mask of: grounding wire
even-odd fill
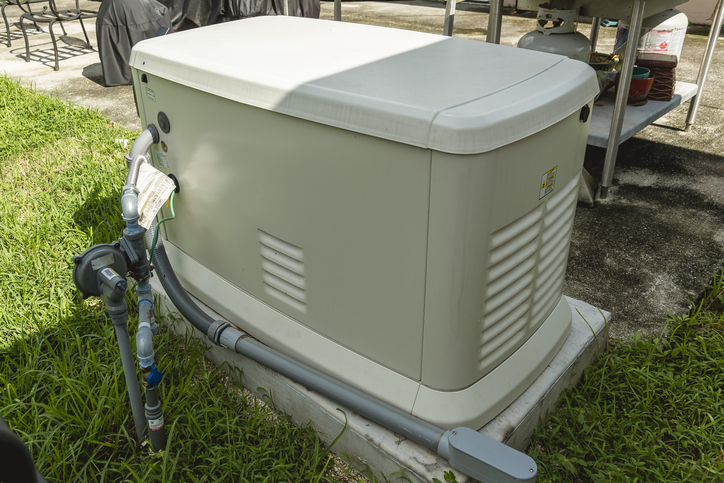
[[[153,262],[153,258],[158,236],[159,228],[165,221],[171,220],[175,218],[175,214],[173,200],[174,202],[175,191],[172,191],[170,197],[169,201],[169,205],[171,212],[171,216],[163,219],[157,224],[154,231],[154,235],[150,250],[149,259],[149,263]]]

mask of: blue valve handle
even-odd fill
[[[149,374],[146,381],[149,387],[154,387],[161,383],[163,378],[163,374],[157,369],[156,365],[153,365]]]

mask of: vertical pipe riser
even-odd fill
[[[129,395],[138,441],[140,442],[143,438],[145,426],[143,406],[140,391],[139,382],[136,376],[136,367],[133,361],[133,355],[125,319],[122,322],[114,320],[114,325],[121,355],[121,359],[125,378]]]
[[[167,440],[161,404],[159,399],[157,387],[148,387],[146,390],[146,397],[145,414],[148,422],[149,430],[149,438],[155,452],[157,452],[165,449]]]

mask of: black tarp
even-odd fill
[[[258,16],[263,15],[284,15],[284,0],[224,0],[225,9],[223,13],[224,17],[231,18],[241,18]],[[319,18],[320,12],[320,0],[287,0],[288,10],[288,15],[295,16],[315,18]]]
[[[174,31],[183,30],[215,23],[222,20],[229,20],[268,15],[284,15],[284,0],[158,0],[170,10]],[[287,0],[288,4],[289,15],[315,18],[319,18],[320,12],[320,0]]]
[[[210,23],[214,23],[218,17],[222,0],[158,0],[169,9],[171,16],[174,31],[183,30],[196,27],[204,26]],[[216,14],[212,15],[215,10]]]
[[[319,18],[320,12],[320,0],[288,0],[288,8],[289,10],[288,15],[293,16],[315,18]],[[277,15],[284,15],[284,0],[272,0],[274,10]]]
[[[160,0],[103,0],[96,21],[96,33],[105,86],[127,85],[131,83],[131,70],[128,64],[132,47],[139,41],[152,37],[160,27],[166,27],[176,31],[205,25],[224,19],[234,19],[266,15],[284,15],[285,0]],[[288,15],[319,18],[320,13],[320,0],[287,0]]]
[[[96,22],[96,30],[98,49],[102,67],[105,86],[131,85],[131,69],[128,63],[133,45],[140,41],[154,36],[159,27],[172,28],[171,16],[166,6],[155,0],[103,0],[99,10]]]

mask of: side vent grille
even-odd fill
[[[479,368],[483,374],[490,371],[517,349],[538,329],[560,299],[567,261],[568,250],[578,193],[578,177],[569,182],[545,203],[491,235],[485,301],[481,326],[481,347]]]
[[[304,270],[304,253],[302,249],[260,230],[259,237],[261,256],[262,280],[264,289],[267,293],[299,311],[306,312],[306,288]]]

